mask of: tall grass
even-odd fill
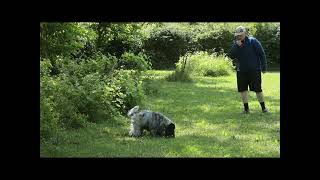
[[[233,71],[234,67],[231,60],[224,54],[216,54],[218,53],[209,54],[206,52],[200,51],[190,55],[188,54],[184,57],[180,57],[179,61],[176,65],[178,71],[183,71],[183,68],[185,73],[190,75],[193,76],[209,76],[213,77],[230,75]]]

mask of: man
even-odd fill
[[[258,40],[253,37],[249,37],[247,31],[243,26],[238,26],[235,31],[235,39],[231,48],[230,57],[236,61],[237,67],[237,82],[238,92],[240,92],[242,100],[244,105],[244,109],[243,113],[247,114],[249,113],[248,96],[248,85],[250,90],[256,92],[256,96],[261,106],[263,113],[267,113],[268,109],[265,106],[264,98],[261,87],[261,72],[264,73],[266,72],[266,56],[263,48],[261,44]]]

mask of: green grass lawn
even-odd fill
[[[254,92],[250,92],[249,103],[251,114],[246,115],[241,113],[243,108],[240,96],[237,91],[235,74],[223,77],[196,77],[192,83],[169,82],[163,80],[164,76],[168,75],[169,71],[149,71],[148,74],[154,77],[154,84],[159,89],[157,94],[148,96],[143,107],[154,111],[158,111],[164,114],[173,120],[176,124],[176,138],[172,139],[150,137],[148,134],[141,138],[136,138],[128,137],[129,126],[130,122],[128,118],[122,117],[113,121],[108,121],[98,124],[92,124],[87,128],[71,131],[63,135],[65,144],[41,144],[40,151],[40,157],[280,157],[280,72],[267,73],[262,75],[262,87],[264,92],[266,104],[271,113],[269,114],[263,114]]]

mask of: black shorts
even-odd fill
[[[260,71],[246,72],[241,72],[237,71],[237,82],[238,92],[239,92],[247,91],[249,86],[250,91],[258,92],[262,92],[261,85],[261,73]]]

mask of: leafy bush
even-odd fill
[[[151,68],[147,56],[141,53],[137,53],[142,43],[136,43],[140,36],[135,34],[139,28],[136,24],[117,24],[102,26],[107,28],[94,29],[98,23],[40,23],[40,30],[40,125],[41,141],[58,137],[59,132],[64,130],[85,127],[91,122],[96,122],[110,120],[123,113],[133,106],[141,103],[144,95],[141,78],[141,71]],[[129,69],[137,69],[135,70],[122,70],[120,65],[124,65]],[[117,42],[122,42],[130,48],[117,48],[123,45]],[[111,54],[119,55],[120,59],[113,56],[109,55],[109,49]],[[132,49],[132,53],[122,53]],[[118,47],[113,45],[118,43]]]
[[[40,133],[41,141],[48,140],[57,139],[58,136],[63,130],[71,128],[78,128],[86,126],[87,116],[77,111],[76,105],[73,100],[79,95],[70,88],[70,83],[66,83],[65,79],[60,77],[53,77],[49,76],[51,64],[49,60],[43,58],[40,62],[40,72],[41,76],[40,81]]]
[[[124,114],[131,108],[136,105],[141,103],[144,97],[144,92],[142,87],[141,72],[133,70],[115,70],[114,57],[110,56],[98,55],[96,59],[86,59],[76,62],[68,58],[57,58],[57,64],[61,73],[54,76],[50,76],[50,69],[52,66],[49,59],[40,59],[40,109],[41,113],[40,120],[40,128],[41,138],[46,139],[57,136],[57,131],[65,129],[86,127],[89,122],[97,122],[112,119],[119,115]]]
[[[95,33],[85,26],[87,24],[79,23],[46,23],[42,22],[44,23],[40,23],[40,56],[46,58],[53,58],[58,55],[68,56],[72,53],[79,49],[83,48],[87,41],[89,41],[95,38]]]
[[[151,33],[149,38],[145,40],[144,45],[146,52],[150,56],[153,68],[158,69],[163,69],[174,68],[175,63],[178,61],[180,56],[185,54],[191,47],[195,46],[192,41],[193,33],[189,31],[181,29],[175,27],[165,26],[161,28],[155,28]]]
[[[55,111],[53,97],[48,95],[48,94],[53,93],[54,89],[55,83],[51,77],[49,77],[50,72],[50,68],[53,67],[48,59],[42,59],[40,62],[40,76],[41,74],[40,83],[40,134],[41,140],[50,138],[57,134],[59,130],[61,130],[58,125],[60,117],[59,113]]]
[[[261,43],[266,52],[267,60],[268,64],[280,64],[280,24],[278,23],[257,23],[255,27],[256,28],[256,32],[255,36]]]
[[[234,68],[230,59],[223,54],[217,55],[217,53],[214,53],[210,55],[206,52],[198,52],[186,57],[181,57],[178,63],[176,64],[178,71],[182,71],[184,66],[184,58],[187,58],[184,70],[185,73],[190,75],[209,76],[219,76],[228,75],[232,72]]]
[[[46,139],[47,139],[56,135],[61,129],[59,126],[59,124],[60,114],[54,110],[53,105],[54,107],[53,103],[54,103],[51,98],[48,98],[43,96],[43,92],[40,92],[40,117],[40,134],[41,140]]]
[[[136,55],[133,53],[125,52],[121,57],[118,63],[121,68],[124,69],[134,69],[140,71],[144,71],[150,69],[151,69],[151,63],[150,63],[148,58],[147,55],[146,55],[142,53],[141,52]]]
[[[125,112],[134,104],[140,103],[143,96],[143,91],[139,81],[140,74],[133,72],[126,72],[123,70],[117,71],[105,72],[104,70],[109,68],[110,63],[104,62],[113,58],[103,57],[95,60],[83,60],[78,63],[67,58],[58,58],[57,64],[62,73],[55,76],[50,76],[50,69],[52,66],[49,60],[45,59],[40,60],[40,110],[41,114],[40,119],[40,129],[41,137],[45,139],[56,136],[59,129],[80,128],[86,126],[88,122],[96,122],[111,119],[120,114],[118,112]]]
[[[114,105],[122,114],[126,114],[129,109],[138,104],[141,104],[144,97],[144,93],[142,85],[141,72],[132,70],[116,70],[111,80],[112,81],[108,83],[109,90],[112,95],[112,101]]]
[[[233,33],[227,29],[222,27],[215,27],[217,28],[208,29],[208,31],[201,33],[197,36],[197,44],[198,42],[200,47],[199,50],[204,51],[206,51],[210,53],[219,52],[224,53],[229,51],[231,47],[230,45],[234,37]]]
[[[65,95],[70,101],[74,102],[76,108],[80,113],[88,115],[88,121],[95,122],[110,118],[116,113],[110,102],[105,100],[112,100],[104,98],[104,88],[106,85],[105,79],[113,72],[110,72],[114,66],[116,59],[111,56],[105,56],[101,54],[97,54],[91,58],[93,59],[84,59],[77,63],[69,59],[59,59],[58,63],[61,70],[61,73],[58,78],[64,81],[64,85],[68,85],[69,86],[64,88],[69,92]]]
[[[123,53],[131,51],[136,53],[141,51],[142,47],[142,43],[143,35],[140,31],[141,27],[138,23],[118,23],[100,22],[102,23],[93,24],[92,28],[94,29],[98,36],[96,40],[96,44],[98,49],[104,54],[110,53],[118,58],[120,58]]]

